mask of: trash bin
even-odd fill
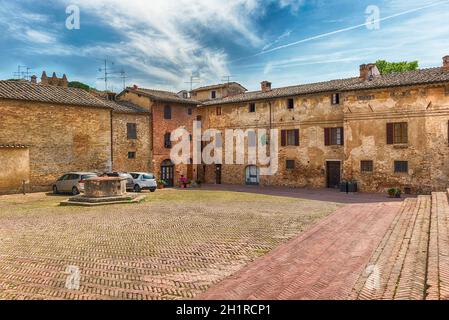
[[[348,192],[351,193],[357,193],[358,191],[358,186],[357,182],[353,181],[354,182],[349,182],[348,185]]]
[[[348,191],[348,182],[346,181],[342,181],[340,184],[340,191],[343,193],[347,193]]]

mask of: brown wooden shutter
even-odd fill
[[[448,144],[449,142],[449,120],[448,122]]]
[[[287,132],[286,130],[282,130],[281,133],[281,146],[283,146],[283,147],[287,145]]]
[[[294,130],[295,132],[295,146],[299,146],[300,145],[299,136],[299,129]]]
[[[394,144],[394,124],[392,123],[387,123],[387,144]]]
[[[341,132],[341,144],[343,147],[344,143],[344,128],[342,127],[340,128]]]
[[[402,130],[402,136],[403,138],[402,143],[408,143],[408,123],[404,123],[402,128],[403,132]]]
[[[324,134],[325,146],[329,146],[330,144],[330,135],[331,131],[330,128],[325,128],[324,130]]]

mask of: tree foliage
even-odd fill
[[[75,88],[83,89],[87,91],[90,90],[90,86],[87,85],[83,83],[77,81],[73,81],[68,83],[68,87]]]
[[[399,73],[401,72],[417,70],[419,66],[418,61],[414,61],[408,62],[409,61],[397,62],[388,62],[384,60],[377,60],[376,65],[382,75],[384,75],[394,73]]]

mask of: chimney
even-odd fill
[[[43,71],[41,78],[41,84],[46,85],[48,85],[48,78],[45,71]]]
[[[133,86],[133,90],[137,90],[138,88],[138,86],[134,84]]]
[[[364,64],[360,66],[360,79],[364,81],[370,80],[369,81],[373,80],[374,77],[380,76],[380,73],[376,65],[377,64]]]
[[[261,82],[261,91],[264,92],[268,92],[272,90],[272,83],[268,81],[265,81]]]
[[[32,76],[31,77],[31,83],[36,84],[37,84],[37,77],[38,76],[34,75]]]
[[[443,58],[443,68],[445,71],[449,71],[449,55],[444,57]]]
[[[64,74],[60,82],[60,86],[66,88],[68,87],[68,80],[66,74]]]

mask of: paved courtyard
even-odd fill
[[[218,190],[209,191],[203,190],[192,191],[166,190],[149,195],[143,204],[93,208],[59,207],[58,203],[65,198],[41,194],[0,196],[0,299],[189,299],[197,297],[222,280],[236,273],[253,261],[308,230],[342,206],[333,202]]]

